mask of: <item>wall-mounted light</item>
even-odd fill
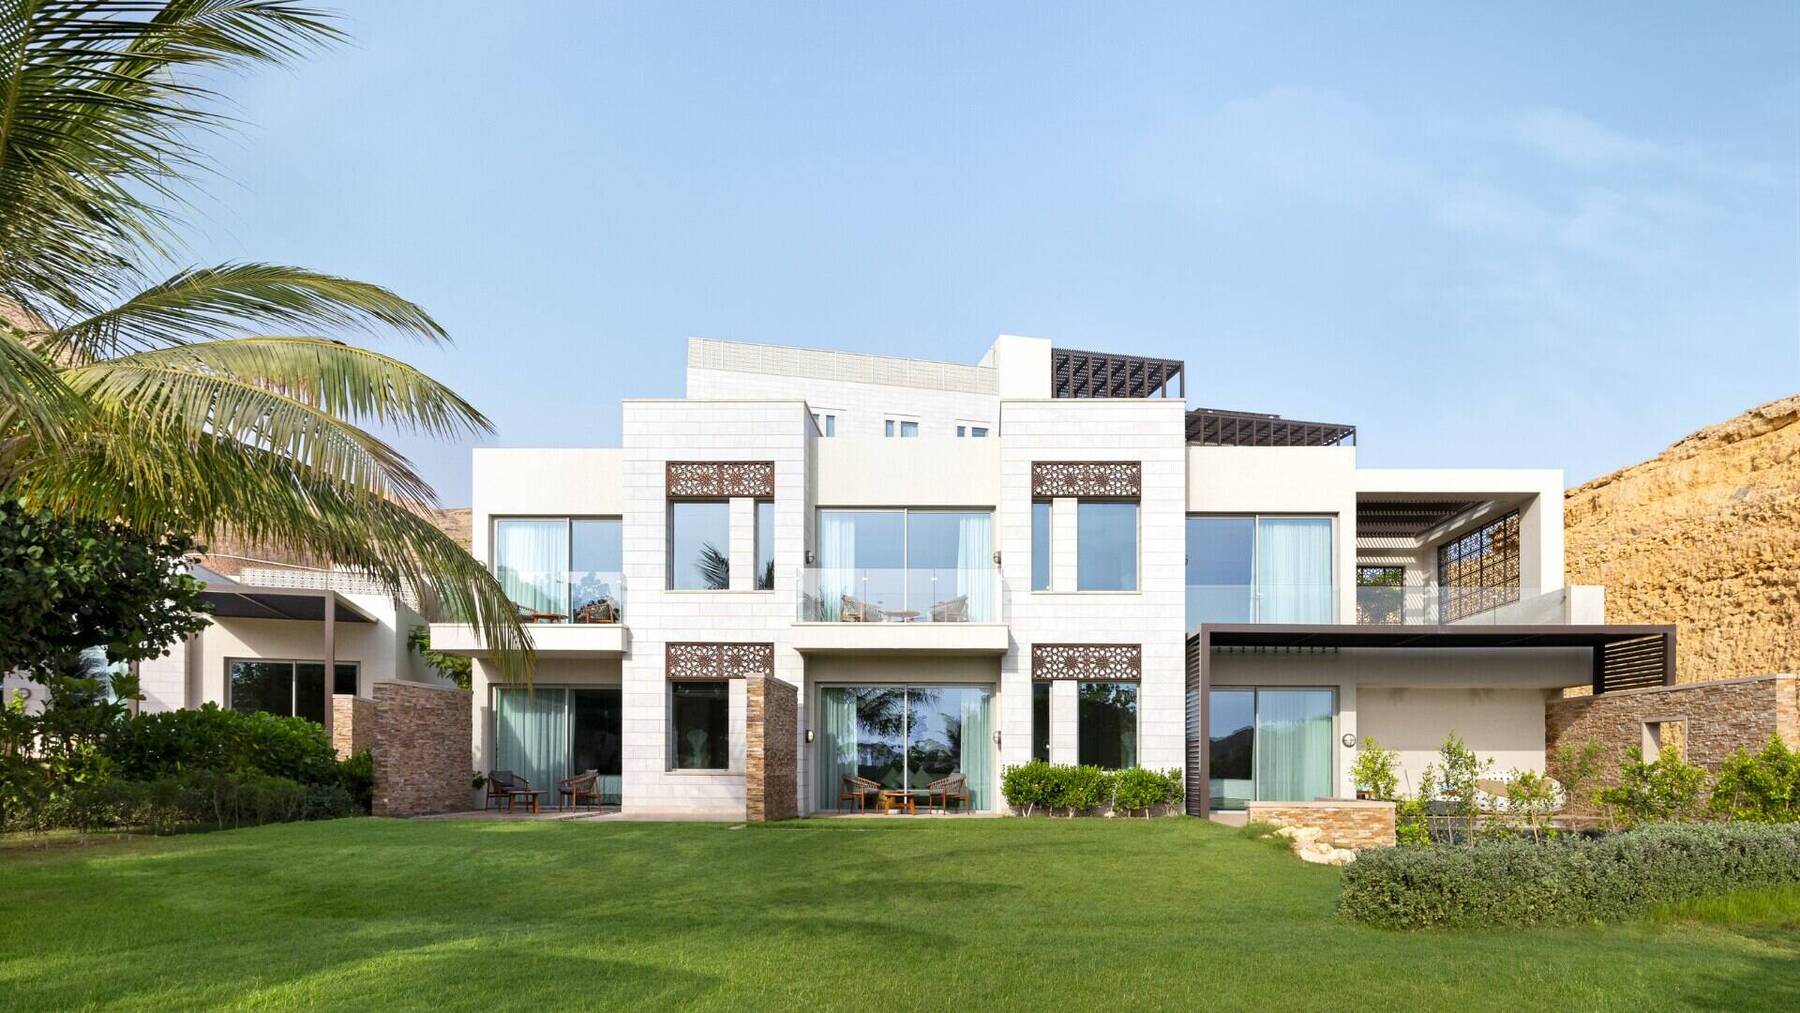
[[[813,564],[815,560],[815,556],[813,551],[809,549],[804,552],[804,561],[808,564]]]
[[[992,555],[993,564],[997,566],[1001,564],[1001,553],[999,550],[995,550]]]
[[[996,729],[993,733],[993,740],[997,748],[1001,746],[1002,740],[1001,730]]]
[[[1354,748],[1357,743],[1357,736],[1353,733],[1344,733],[1341,738],[1343,746],[1347,748]]]
[[[813,743],[814,739],[814,731],[809,728],[805,730],[804,737],[804,741],[809,744]]]

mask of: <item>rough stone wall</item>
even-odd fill
[[[775,678],[753,675],[746,683],[746,820],[760,823],[797,817],[797,744],[798,691],[793,685]]]
[[[372,699],[346,694],[338,694],[333,696],[333,723],[332,732],[333,746],[341,760],[356,753],[373,748],[375,705]]]
[[[1685,683],[1800,670],[1800,394],[1767,404],[1685,438],[1657,457],[1567,491],[1565,503],[1566,580],[1571,584],[1600,584],[1606,587],[1606,620],[1615,623],[1672,623],[1678,626],[1678,679]]]
[[[372,743],[375,776],[373,814],[379,816],[410,816],[466,810],[471,807],[471,700],[469,690],[397,681],[377,683],[374,688],[374,731]]]
[[[1344,800],[1326,803],[1280,802],[1251,802],[1248,806],[1248,820],[1294,827],[1314,827],[1321,831],[1319,839],[1343,848],[1390,847],[1396,844],[1394,802]]]
[[[1616,785],[1618,765],[1629,747],[1642,747],[1645,722],[1685,721],[1684,751],[1687,761],[1715,771],[1730,754],[1739,749],[1755,751],[1776,733],[1789,745],[1800,749],[1800,677],[1783,674],[1550,700],[1546,707],[1546,758],[1553,776],[1560,774],[1555,754],[1563,743],[1579,747],[1589,740],[1600,744],[1603,750],[1596,787]]]

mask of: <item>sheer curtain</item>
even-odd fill
[[[568,614],[566,574],[569,560],[568,522],[564,520],[508,519],[496,522],[496,542],[494,556],[498,576],[508,597],[522,608],[541,613]]]
[[[822,510],[819,515],[819,548],[818,591],[820,599],[820,620],[835,621],[839,619],[843,596],[855,593],[856,528],[854,515]]]
[[[1257,798],[1269,801],[1303,801],[1332,796],[1332,728],[1333,694],[1328,690],[1262,690],[1257,692],[1255,765],[1257,774]]]
[[[987,690],[966,690],[961,694],[960,759],[960,770],[966,776],[970,797],[970,807],[976,811],[987,810],[990,806],[989,795],[994,777],[991,695]]]
[[[956,586],[957,594],[966,598],[968,605],[968,621],[982,623],[998,621],[994,613],[995,597],[995,579],[992,558],[991,514],[970,514],[959,517]]]
[[[532,788],[544,791],[543,800],[554,802],[558,782],[569,775],[571,745],[568,691],[563,689],[536,689],[501,687],[496,689],[496,769],[509,770],[527,780]]]
[[[844,775],[858,773],[857,709],[855,697],[849,689],[828,686],[820,690],[818,758],[818,805],[821,810],[830,811],[840,807],[838,797]]]
[[[1258,519],[1255,574],[1259,605],[1256,621],[1279,623],[1329,623],[1333,621],[1331,604],[1332,572],[1331,518],[1306,517],[1265,517]]]

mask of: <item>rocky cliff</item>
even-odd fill
[[[1568,490],[1565,505],[1567,582],[1606,586],[1606,620],[1617,623],[1675,623],[1678,628],[1678,678],[1687,682],[1800,670],[1800,394],[1772,402],[1688,436],[1654,458]]]

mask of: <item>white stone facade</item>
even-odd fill
[[[741,817],[745,803],[746,698],[742,679],[731,679],[729,765],[723,770],[672,770],[668,642],[773,644],[773,676],[799,688],[798,810],[815,811],[830,789],[817,783],[816,722],[820,685],[980,685],[993,691],[992,770],[1032,759],[1034,644],[1132,645],[1140,649],[1136,758],[1143,767],[1183,768],[1189,754],[1187,518],[1196,514],[1311,516],[1331,519],[1331,622],[1356,623],[1358,563],[1401,561],[1410,586],[1430,585],[1437,547],[1506,508],[1522,512],[1521,582],[1533,588],[1562,588],[1559,472],[1358,472],[1354,446],[1192,446],[1184,402],[1161,398],[1051,398],[1050,343],[1006,335],[974,366],[699,340],[690,345],[686,398],[624,402],[621,448],[568,450],[482,450],[475,453],[473,550],[493,564],[493,520],[505,517],[620,518],[624,590],[623,628],[540,631],[537,685],[620,688],[621,800],[626,810]],[[1416,730],[1462,729],[1478,751],[1488,728],[1509,762],[1542,767],[1542,742],[1520,733],[1522,715],[1554,688],[1586,681],[1585,659],[1567,651],[1553,654],[1269,654],[1220,658],[1213,671],[1214,685],[1329,686],[1337,690],[1333,738],[1357,732],[1359,687],[1367,698],[1364,718],[1383,728],[1408,728],[1407,693],[1423,693]],[[818,554],[818,513],[831,508],[991,510],[997,614],[972,623],[818,624],[801,615],[804,569]],[[669,462],[771,462],[774,476],[774,588],[755,589],[755,496],[730,499],[730,588],[695,592],[669,589]],[[1077,588],[1079,498],[1051,497],[1050,587],[1033,590],[1033,464],[1045,462],[1131,462],[1138,466],[1136,588],[1090,592]],[[1356,531],[1360,498],[1482,498],[1485,504],[1426,534],[1377,544]],[[467,645],[476,663],[474,759],[485,770],[495,755],[492,666],[465,628],[441,627],[433,640]],[[1051,680],[1048,741],[1053,762],[1075,763],[1081,749],[1077,683]],[[1332,783],[1345,794],[1354,747],[1346,744],[1332,759]],[[883,436],[890,417],[917,421],[916,439]],[[1409,776],[1422,757],[1411,737],[1401,744]],[[986,438],[956,437],[956,425],[983,424]],[[834,436],[824,436],[815,416],[836,414]],[[1575,610],[1599,620],[1595,599]]]

